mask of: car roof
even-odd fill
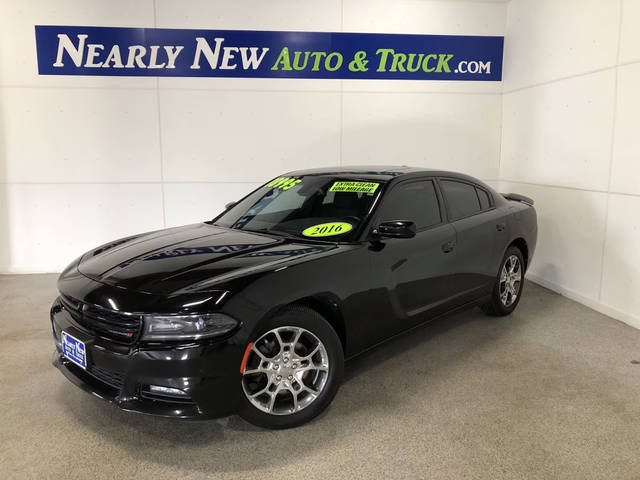
[[[291,176],[318,175],[332,175],[350,178],[350,177],[383,181],[388,181],[398,177],[414,177],[427,175],[453,177],[475,182],[482,183],[481,181],[462,173],[408,166],[358,165],[359,166],[349,166],[329,167],[292,171],[285,174]]]

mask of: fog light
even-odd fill
[[[174,396],[181,396],[186,397],[187,395],[185,392],[179,389],[175,388],[155,385],[149,385],[149,390],[151,393],[155,393],[163,395]]]

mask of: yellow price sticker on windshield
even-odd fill
[[[288,190],[296,185],[302,181],[299,179],[287,177],[278,177],[265,185],[266,187],[277,188],[283,190]]]
[[[376,190],[380,183],[371,182],[349,181],[336,181],[329,190],[331,192],[345,192],[362,193],[373,194]]]
[[[311,237],[323,237],[343,234],[348,232],[352,230],[352,225],[348,223],[342,222],[332,222],[328,223],[324,223],[312,226],[305,229],[302,233],[304,236]]]

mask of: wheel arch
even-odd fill
[[[329,292],[323,292],[302,297],[295,299],[288,299],[283,303],[274,306],[262,314],[252,325],[248,334],[248,338],[253,338],[263,323],[288,308],[294,306],[303,306],[312,310],[319,314],[326,320],[336,333],[341,343],[345,355],[346,357],[347,339],[347,334],[346,325],[342,311],[340,301],[335,295]]]
[[[517,247],[521,252],[524,260],[525,266],[525,272],[528,268],[529,264],[529,251],[528,246],[526,240],[522,237],[518,237],[511,242],[507,247],[507,249],[512,246]]]
[[[340,340],[343,350],[346,354],[347,343],[346,328],[343,315],[337,300],[328,295],[312,295],[297,300],[287,305],[302,305],[315,311],[325,318],[330,325],[334,329]]]

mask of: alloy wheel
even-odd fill
[[[510,306],[517,300],[520,290],[522,279],[522,272],[520,260],[516,255],[511,255],[506,260],[501,271],[500,282],[500,286],[499,290],[501,303],[506,307]]]
[[[252,405],[264,412],[275,415],[288,415],[303,410],[316,400],[323,390],[327,382],[329,371],[329,360],[326,348],[316,335],[301,327],[283,326],[268,331],[253,343],[250,347],[242,377],[242,385],[244,393]]]

